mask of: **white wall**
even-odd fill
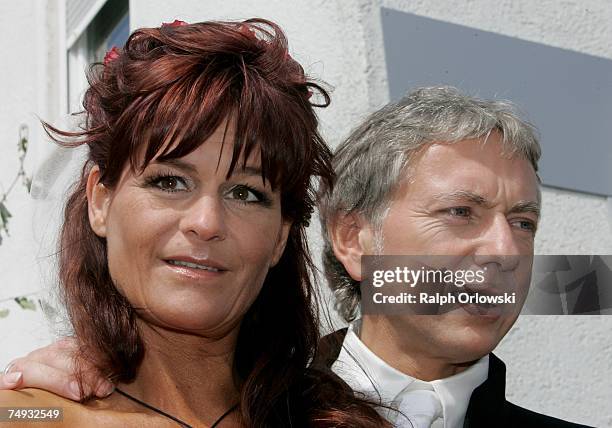
[[[0,53],[2,57],[0,68],[0,91],[2,98],[0,105],[0,184],[6,189],[16,175],[19,166],[16,148],[19,127],[23,122],[29,126],[30,147],[26,159],[26,171],[31,174],[45,144],[37,116],[49,119],[54,104],[48,95],[48,84],[58,78],[49,64],[49,58],[56,54],[49,48],[52,41],[47,38],[50,27],[56,22],[49,18],[54,15],[55,5],[35,0],[18,2],[0,2]],[[0,365],[4,366],[13,357],[24,354],[33,348],[50,342],[50,334],[38,301],[39,297],[40,281],[36,260],[39,255],[33,228],[33,209],[30,198],[24,187],[17,185],[5,203],[13,215],[9,224],[11,237],[5,238],[0,246],[0,311],[9,311],[8,316],[0,319]],[[23,309],[12,299],[16,296],[26,296],[35,304],[36,310]]]
[[[497,354],[508,362],[508,398],[516,403],[541,412],[599,427],[612,427],[612,384],[604,380],[612,377],[612,316],[534,316],[522,316],[499,346]],[[536,254],[612,254],[611,212],[606,198],[547,188],[542,191],[542,221],[536,244]]]
[[[367,114],[389,100],[379,10],[383,6],[515,37],[612,59],[612,3],[606,0],[531,1],[527,0],[469,1],[366,0],[342,1],[270,0],[266,1],[132,0],[130,4],[131,27],[155,26],[178,18],[190,22],[214,19],[240,19],[258,16],[276,21],[287,32],[292,55],[303,64],[309,73],[333,86],[331,107],[321,112],[323,133],[334,146]],[[508,397],[521,405],[559,417],[593,425],[612,427],[612,384],[608,381],[612,376],[612,316],[561,317],[531,316],[521,319],[499,347],[498,353],[508,364]],[[20,3],[20,9],[9,8],[5,2],[0,3],[0,44],[3,60],[0,70],[0,89],[5,98],[0,107],[0,183],[7,183],[17,164],[13,152],[19,123],[30,120],[32,133],[35,125],[30,113],[57,117],[56,99],[59,95],[57,55],[57,1],[49,1],[46,9],[40,9],[41,1],[29,0]],[[535,251],[541,254],[612,254],[611,203],[604,198],[551,189],[543,189],[543,219]],[[26,262],[32,251],[26,194],[17,190],[9,202],[16,216],[13,220],[13,236],[0,245],[0,297],[36,290],[36,274]],[[46,339],[29,335],[29,330],[42,332],[35,319],[19,320],[10,318],[0,319],[0,365]],[[313,251],[319,252],[320,242],[313,229]],[[33,20],[43,20],[43,25],[22,25]],[[40,151],[45,142],[40,138],[34,142]]]

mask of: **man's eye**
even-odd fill
[[[448,210],[448,213],[453,216],[460,217],[468,217],[471,215],[471,211],[469,207],[453,207]]]
[[[535,232],[536,228],[536,226],[532,221],[522,220],[518,220],[513,222],[516,226],[522,230],[533,232]]]

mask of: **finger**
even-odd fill
[[[78,370],[82,373],[83,379],[86,386],[86,395],[92,394],[98,397],[105,397],[111,394],[114,390],[114,385],[104,377],[100,375],[96,367],[90,362],[82,358],[79,358],[77,352],[79,347],[76,338],[72,337],[66,337],[42,348],[37,349],[31,352],[25,357],[14,361],[15,362],[27,361],[36,362],[58,370],[65,373],[66,378],[75,378]],[[78,362],[78,368],[75,360],[75,355]]]
[[[71,375],[76,373],[76,368],[74,358],[78,349],[77,341],[73,338],[64,338],[49,345],[35,350],[31,352],[25,357],[20,359],[28,360],[52,367],[61,371],[63,371]],[[84,369],[88,370],[87,364]]]
[[[10,383],[11,380],[15,380],[15,373],[21,374],[21,379],[18,380],[18,385],[10,389],[35,388],[42,389],[72,400],[79,400],[82,398],[76,380],[73,376],[69,376],[64,372],[49,366],[22,358],[14,360],[9,373],[2,376],[4,383]],[[85,395],[92,392],[85,390]]]
[[[16,389],[21,388],[22,381],[23,377],[21,372],[12,371],[8,373],[4,373],[0,374],[0,389],[4,390],[9,389]]]
[[[98,371],[94,369],[82,372],[82,391],[76,378],[76,371],[65,371],[65,366],[59,369],[25,358],[20,358],[12,361],[10,372],[19,372],[23,374],[22,378],[19,382],[19,389],[31,387],[46,390],[72,400],[80,400],[89,396],[95,396],[103,398],[109,395],[114,391],[115,387],[109,380],[100,375]]]
[[[66,338],[31,352],[27,356],[13,360],[9,368],[9,372],[21,372],[25,375],[16,383],[14,377],[6,379],[2,385],[6,388],[17,389],[32,387],[46,390],[70,399],[80,400],[86,396],[106,397],[114,391],[114,385],[101,375],[93,364],[83,359],[78,359],[78,369],[75,361],[75,353],[78,349],[78,344],[75,338]],[[75,378],[79,369],[83,383],[83,391],[80,390]]]

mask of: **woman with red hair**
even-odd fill
[[[78,183],[68,198],[60,240],[60,286],[78,345],[76,365],[78,395],[89,392],[86,380],[90,366],[117,385],[116,391],[103,400],[92,397],[79,404],[36,389],[0,392],[0,406],[40,406],[64,408],[63,423],[70,426],[135,426],[148,425],[277,427],[320,426],[347,427],[386,426],[373,408],[359,399],[330,372],[311,366],[318,340],[318,321],[313,302],[312,266],[304,233],[314,206],[313,177],[331,184],[330,152],[319,134],[313,106],[328,106],[329,96],[319,85],[305,78],[302,67],[290,57],[282,30],[267,20],[250,20],[239,23],[228,22],[180,23],[134,31],[122,50],[114,50],[89,73],[90,86],[84,97],[85,124],[81,132],[66,132],[45,124],[48,134],[63,146],[87,145],[89,154]]]

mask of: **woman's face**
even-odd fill
[[[142,174],[137,175],[127,167],[115,189],[111,190],[98,183],[100,173],[96,168],[91,172],[88,183],[89,216],[92,229],[107,241],[109,269],[116,286],[144,320],[155,325],[194,333],[209,337],[219,337],[236,327],[260,291],[269,268],[277,263],[284,249],[290,226],[281,216],[279,189],[274,191],[261,178],[259,152],[254,150],[243,171],[240,159],[231,177],[226,178],[232,155],[233,130],[229,129],[223,146],[224,123],[208,140],[192,153],[179,159],[162,162],[152,161]]]

